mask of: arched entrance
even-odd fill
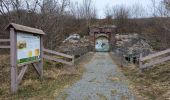
[[[109,52],[114,46],[116,41],[115,38],[116,30],[116,26],[111,26],[107,25],[109,26],[97,27],[91,27],[90,30],[90,40],[92,40],[94,44],[93,43],[94,47],[94,51],[101,52]]]
[[[95,41],[95,51],[100,52],[108,52],[110,50],[109,39],[107,37],[103,36],[100,36],[96,38]]]

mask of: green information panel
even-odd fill
[[[22,64],[35,61],[41,60],[40,55],[40,36],[38,35],[29,34],[25,33],[18,32],[17,35],[17,62],[18,64]]]

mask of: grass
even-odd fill
[[[60,99],[65,100],[66,100],[66,99],[69,95],[66,93],[62,94],[62,96],[60,98]]]
[[[118,91],[114,89],[110,91],[112,92],[111,93],[113,96],[118,93]]]
[[[117,82],[121,80],[117,77],[110,77],[107,79],[109,79],[114,82]]]
[[[107,100],[107,97],[105,95],[98,93],[95,94],[99,97],[99,100]]]
[[[89,82],[95,82],[96,78],[92,78],[94,79],[89,80]]]
[[[5,55],[2,55],[0,59],[1,63],[0,64],[1,71],[0,69],[0,79],[1,77],[0,84],[1,82],[0,91],[0,100],[2,99],[9,100],[20,100],[24,99],[39,100],[44,99],[42,100],[56,99],[60,92],[69,87],[74,83],[81,78],[82,75],[85,70],[83,66],[86,63],[91,60],[87,58],[89,57],[89,58],[93,55],[91,54],[83,58],[82,61],[80,59],[79,63],[76,63],[75,66],[63,66],[63,64],[59,63],[54,63],[46,61],[45,60],[44,69],[44,73],[43,80],[40,80],[37,75],[32,66],[29,66],[28,70],[24,76],[24,77],[19,87],[18,93],[15,95],[11,95],[10,92],[10,67],[8,63],[9,56]]]
[[[125,75],[130,81],[131,82],[131,86],[137,95],[140,95],[140,97],[144,97],[144,99],[149,100],[169,100],[170,98],[170,62],[168,62],[166,63],[152,67],[148,69],[146,69],[141,73],[139,73],[139,69],[136,66],[132,65],[128,67],[124,68],[121,68],[122,71]]]
[[[92,98],[88,95],[83,99],[86,100],[90,100]]]
[[[170,62],[166,62],[162,64],[156,65],[158,66],[153,66],[147,69],[145,69],[141,74],[138,66],[134,65],[129,65],[125,67],[122,67],[118,60],[117,60],[116,56],[111,54],[112,59],[114,59],[115,63],[119,66],[120,66],[119,68],[124,74],[128,80],[129,86],[130,84],[130,89],[133,90],[133,93],[136,94],[136,98],[140,100],[170,100]]]

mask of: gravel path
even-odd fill
[[[108,53],[95,53],[95,54],[92,59],[87,65],[86,63],[86,71],[83,75],[82,79],[77,82],[72,86],[64,91],[57,99],[58,100],[100,100],[135,100],[135,98],[128,88],[128,83],[125,79],[124,75],[118,70],[116,65],[113,62],[111,58]]]

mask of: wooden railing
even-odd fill
[[[53,50],[43,49],[43,52],[49,53],[48,54],[52,54],[52,56],[46,54],[43,54],[43,58],[44,58],[51,61],[60,62],[60,63],[63,63],[68,65],[74,65],[74,56],[68,55],[63,53],[60,53],[52,50]],[[71,59],[68,61],[60,58],[57,58],[56,56],[59,56],[67,59]],[[70,61],[71,60],[71,61]]]
[[[0,45],[0,49],[6,49],[10,48],[10,46],[4,45]],[[10,42],[10,39],[0,39],[0,42],[4,42],[2,43],[6,42]]]
[[[139,65],[141,69],[143,69],[154,65],[159,64],[166,61],[170,60],[170,56],[164,57],[166,56],[162,57],[160,57],[169,53],[170,53],[170,49],[166,49],[168,50],[161,51],[153,54],[151,54],[147,56],[143,57],[142,54],[140,54]]]

